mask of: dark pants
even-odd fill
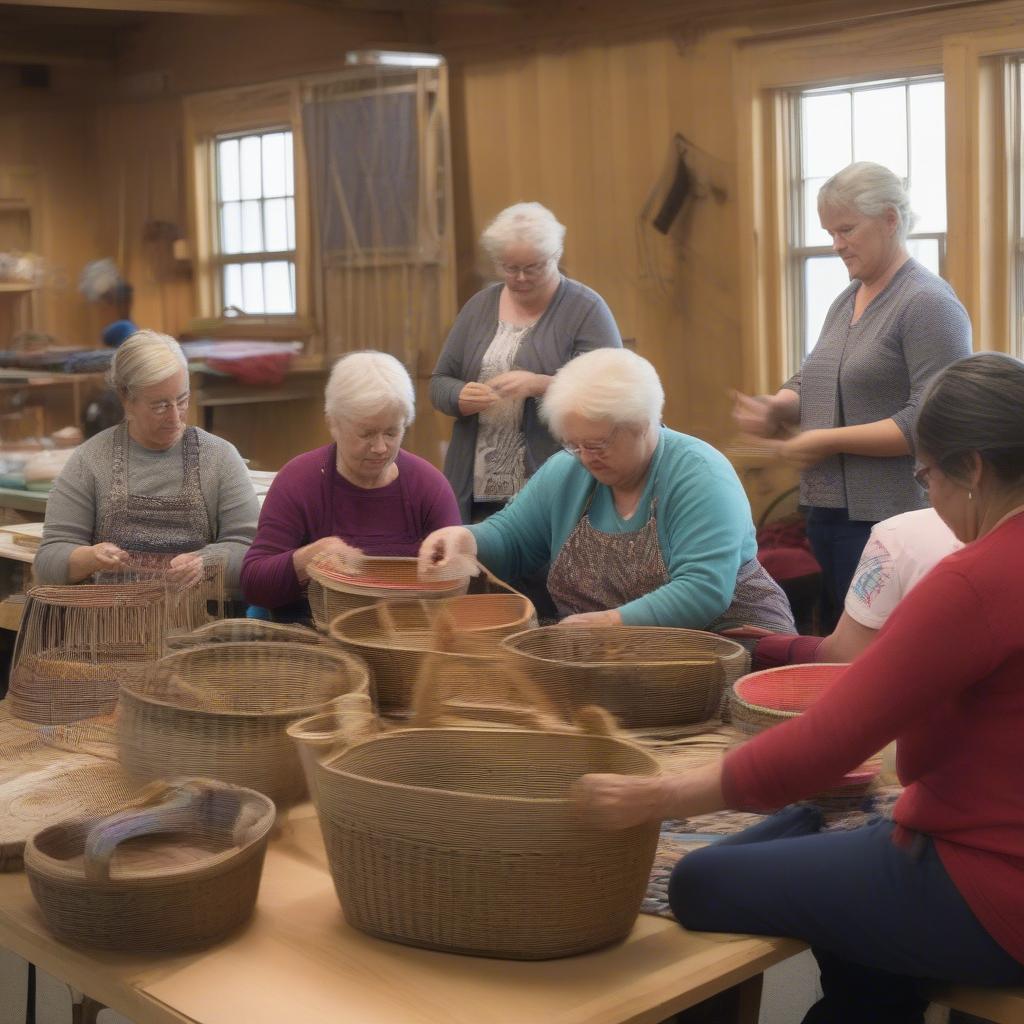
[[[874,522],[850,520],[846,509],[812,507],[807,510],[806,531],[814,554],[822,569],[822,597],[821,632],[826,636],[833,630],[842,612],[846,594]]]
[[[880,820],[856,830],[820,833],[821,815],[814,807],[794,806],[739,834],[688,855],[675,868],[669,886],[669,902],[678,920],[688,929],[792,937],[809,943],[820,967],[823,998],[806,1014],[803,1024],[920,1024],[928,1002],[921,989],[928,980],[999,986],[1024,984],[1024,966],[1011,957],[982,927],[947,874],[931,839],[919,835],[910,849],[897,846],[891,840],[894,823]]]

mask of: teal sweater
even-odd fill
[[[589,513],[592,527],[605,533],[635,533],[647,523],[653,498],[657,498],[657,533],[670,580],[660,588],[619,608],[624,624],[705,628],[731,605],[739,567],[756,556],[756,542],[749,503],[733,467],[720,452],[699,439],[662,427],[643,495],[635,514],[626,521],[616,513],[611,488],[597,483]],[[517,579],[554,561],[563,544],[580,519],[596,481],[576,458],[562,451],[548,460],[507,507],[480,524],[470,527],[478,544],[480,560],[501,579]]]

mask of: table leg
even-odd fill
[[[722,992],[692,1007],[677,1014],[668,1024],[758,1024],[763,982],[763,975],[757,974],[746,981]]]

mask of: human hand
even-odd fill
[[[189,552],[180,554],[171,559],[168,565],[167,580],[173,586],[183,589],[196,583],[203,577],[204,563],[202,555],[198,552]]]
[[[322,538],[294,551],[292,557],[293,565],[299,582],[305,582],[309,578],[308,567],[315,559],[327,558],[339,562],[347,571],[358,572],[362,565],[364,557],[362,551],[348,544],[338,537],[334,535]]]
[[[775,410],[770,395],[749,396],[738,391],[732,391],[731,396],[733,400],[732,417],[739,430],[743,433],[763,438],[773,437],[778,431],[781,424]]]
[[[598,827],[609,830],[620,830],[651,821],[660,821],[671,815],[668,798],[666,780],[660,777],[642,777],[613,774],[589,774],[582,777],[573,789],[576,804],[584,818]]]
[[[530,397],[539,397],[545,393],[552,377],[523,370],[511,370],[498,375],[490,379],[488,383],[501,399],[524,399]]]
[[[472,532],[460,525],[438,529],[427,536],[421,545],[418,556],[418,576],[423,579],[436,579],[448,577],[458,565],[460,558],[475,559],[477,552],[477,544]]]
[[[801,470],[812,466],[837,453],[832,444],[832,431],[826,428],[803,431],[788,439],[769,442],[776,455],[780,458],[792,464]]]
[[[467,382],[459,393],[458,406],[461,414],[467,416],[479,413],[489,408],[499,400],[499,396],[490,385],[477,382]]]
[[[623,625],[621,613],[618,609],[596,611],[573,614],[560,620],[559,625],[578,627],[600,627],[619,626]]]
[[[94,565],[93,571],[100,572],[115,570],[127,560],[127,553],[116,545],[109,542],[100,542],[89,548]]]

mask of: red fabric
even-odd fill
[[[772,578],[779,582],[820,573],[820,567],[812,552],[807,536],[803,518],[775,522],[760,528],[757,533],[758,559]]]
[[[827,788],[894,738],[898,739],[897,771],[906,789],[895,807],[894,818],[904,829],[931,835],[951,878],[986,929],[1013,956],[1024,963],[1024,759],[1020,753],[1024,719],[1024,513],[944,560],[902,601],[869,647],[806,714],[761,734],[725,758],[722,784],[729,806],[746,809],[773,809]]]
[[[205,362],[213,370],[229,374],[244,384],[256,386],[264,385],[269,386],[280,385],[285,379],[292,357],[292,352],[276,352],[228,359],[206,358]]]
[[[825,638],[816,636],[807,636],[783,634],[775,634],[758,640],[752,658],[752,670],[757,671],[794,664],[814,663],[817,659],[815,654]]]

